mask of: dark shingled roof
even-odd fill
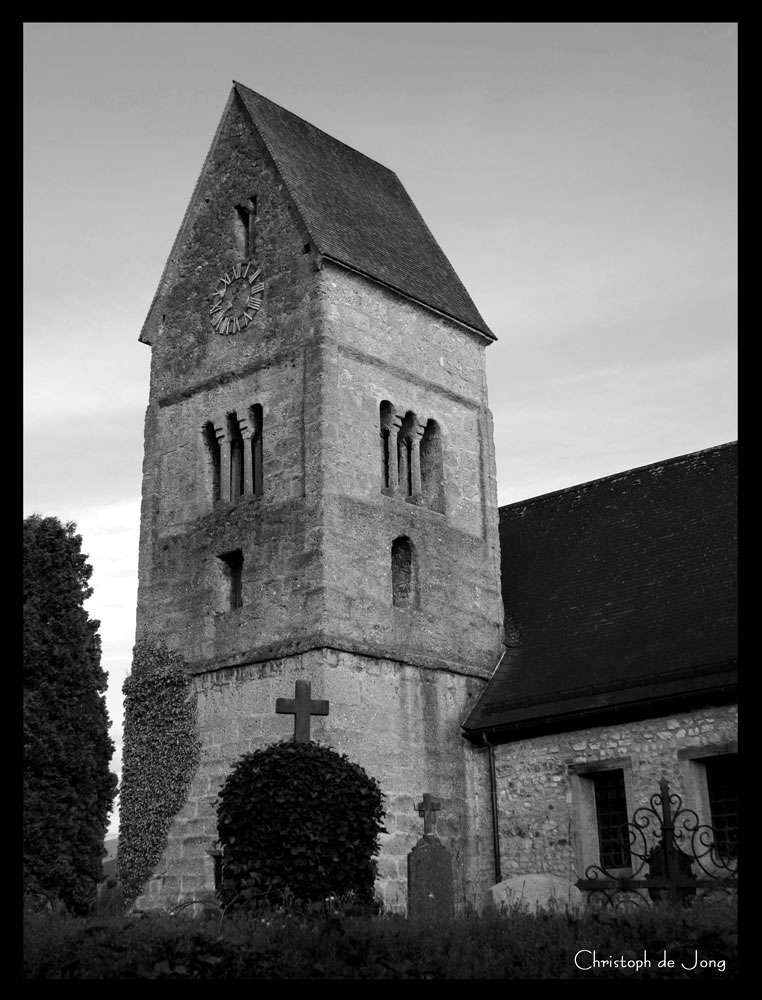
[[[398,179],[395,173],[237,82],[233,86],[272,157],[317,250],[326,257],[358,271],[482,333],[491,340],[495,339],[461,282]]]
[[[665,713],[683,705],[726,701],[735,693],[737,645],[737,443],[732,442],[500,508],[502,586],[506,620],[506,655],[463,728],[466,736],[498,742],[621,719]]]

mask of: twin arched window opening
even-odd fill
[[[439,425],[431,418],[423,425],[413,411],[408,411],[402,416],[398,416],[392,403],[386,400],[380,404],[380,426],[382,473],[382,489],[389,494],[403,497],[444,513],[444,488],[442,443]]]
[[[234,501],[245,495],[261,495],[263,491],[262,425],[263,421],[262,405],[256,403],[241,413],[229,412],[222,422],[208,421],[203,431],[210,462],[213,500]]]

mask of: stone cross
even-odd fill
[[[433,800],[432,796],[428,793],[424,793],[423,797],[423,801],[417,804],[416,808],[420,816],[424,817],[424,835],[434,833],[436,822],[436,818],[435,813],[441,809],[440,802]]]
[[[329,715],[329,702],[325,700],[311,700],[311,682],[298,679],[295,683],[295,697],[291,699],[279,697],[276,701],[276,714],[291,714],[295,716],[294,743],[310,742],[310,715]]]

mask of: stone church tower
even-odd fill
[[[140,337],[152,350],[150,398],[146,418],[137,631],[160,637],[185,658],[193,674],[202,752],[186,805],[174,819],[162,860],[142,899],[145,905],[168,905],[213,887],[217,791],[240,755],[293,735],[294,717],[276,713],[276,699],[294,697],[295,681],[309,681],[312,698],[329,701],[329,715],[311,718],[311,737],[346,754],[377,778],[385,794],[386,826],[379,863],[379,890],[390,908],[405,908],[406,856],[424,830],[415,805],[427,791],[440,800],[437,833],[453,852],[456,901],[471,901],[494,879],[486,757],[461,737],[461,725],[502,655],[502,613],[493,437],[483,353],[494,338],[394,173],[239,84],[235,83]]]

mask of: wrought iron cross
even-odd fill
[[[429,834],[434,832],[436,825],[436,819],[435,812],[441,810],[441,803],[434,800],[429,793],[424,793],[423,797],[423,801],[417,804],[416,808],[419,814],[424,820],[424,834]]]
[[[291,714],[295,716],[294,743],[310,742],[310,719],[312,715],[322,715],[327,716],[329,712],[329,702],[325,700],[311,700],[311,682],[298,679],[295,683],[295,698],[277,698],[276,703],[276,714]]]

